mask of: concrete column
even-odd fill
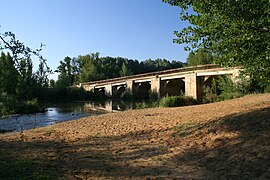
[[[233,73],[231,77],[231,81],[232,79],[233,83],[238,83],[239,79],[238,78],[240,74],[240,69],[235,69],[234,68]]]
[[[158,98],[160,98],[160,78],[157,76],[153,76],[155,77],[151,77],[151,88],[152,92],[158,93],[157,94]]]
[[[105,85],[105,95],[110,96],[112,96],[112,84],[109,84]]]
[[[190,96],[196,99],[197,99],[197,74],[195,73],[189,73],[191,74],[186,74],[185,77],[185,94],[186,96]]]
[[[205,78],[204,76],[199,76],[198,78],[198,75],[196,79],[197,85],[196,84],[197,88],[197,99],[200,100],[203,98],[204,92],[204,88],[203,90],[204,86]]]
[[[133,94],[133,90],[134,86],[133,88],[134,81],[132,80],[127,80],[126,83],[126,91],[130,93],[131,94]]]
[[[105,110],[108,112],[113,112],[113,109],[112,100],[108,100],[110,101],[106,101],[105,104]]]

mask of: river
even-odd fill
[[[83,117],[100,115],[101,114],[114,112],[127,110],[132,109],[142,102],[126,102],[119,100],[108,100],[101,102],[83,102],[61,103],[45,103],[39,104],[45,109],[45,113],[27,114],[10,116],[2,119],[0,119],[0,130],[3,132],[10,132],[21,131],[50,125],[61,122],[66,121],[82,118]]]

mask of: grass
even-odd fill
[[[18,179],[22,180],[33,179],[39,180],[46,179],[54,179],[56,178],[56,174],[54,172],[50,172],[46,170],[47,169],[41,166],[42,162],[40,162],[32,160],[25,160],[15,159],[8,156],[8,153],[1,150],[0,155],[0,179],[7,179],[5,180],[12,179]]]

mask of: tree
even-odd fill
[[[270,21],[269,12],[269,0],[261,0],[257,1],[251,0],[187,0],[161,0],[174,6],[178,6],[182,9],[181,14],[181,20],[188,21],[191,25],[179,31],[174,31],[178,39],[174,39],[174,43],[189,44],[191,45],[186,47],[186,50],[202,48],[206,48],[219,55],[219,64],[227,66],[244,66],[246,70],[250,75],[251,79],[257,84],[259,88],[263,88],[269,85],[270,67],[269,53],[270,49],[269,45],[270,41],[270,32],[269,25]]]
[[[58,87],[62,88],[70,86],[74,83],[74,77],[72,63],[71,65],[72,60],[69,56],[65,57],[63,61],[60,61],[60,65],[58,66],[56,71],[54,71],[59,73],[58,78],[58,79],[57,83],[56,83]]]
[[[49,82],[49,87],[55,88],[56,87],[56,83],[54,79],[50,79]]]
[[[36,96],[42,92],[40,91],[48,86],[48,76],[51,72],[50,68],[47,65],[46,61],[41,54],[43,46],[42,42],[40,48],[33,50],[17,39],[15,34],[11,32],[0,33],[0,49],[8,54],[4,56],[2,53],[1,62],[1,71],[0,75],[1,83],[1,88],[5,93],[13,95],[23,101],[38,97]],[[39,59],[39,66],[36,72],[33,71],[33,63],[32,58],[33,56]]]
[[[126,76],[132,75],[132,73],[127,67],[125,63],[123,62],[121,69],[119,73],[121,77]]]
[[[91,81],[100,80],[103,75],[98,73],[98,69],[96,65],[95,64],[95,60],[96,62],[99,58],[99,53],[93,53],[83,56],[79,56],[78,60],[81,67],[81,72],[79,76],[80,83],[81,82],[87,82]],[[101,71],[100,69],[99,71]]]
[[[209,64],[213,63],[213,57],[210,52],[205,49],[197,49],[199,50],[190,52],[187,58],[187,65],[190,66],[195,66],[200,65]]]
[[[21,61],[22,61],[25,59],[31,59],[31,56],[34,55],[46,66],[47,72],[45,73],[51,73],[51,71],[49,67],[47,65],[46,61],[41,54],[42,49],[44,45],[44,44],[41,43],[40,48],[34,50],[25,45],[17,39],[15,34],[9,31],[8,32],[0,33],[0,50],[5,50],[11,53],[11,57],[13,58],[15,68],[18,69],[20,65]]]
[[[18,82],[16,88],[16,93],[20,99],[26,100],[35,98],[34,97],[35,92],[36,88],[36,84],[33,72],[33,65],[31,59],[21,59],[20,62],[18,72],[19,73],[18,78]]]
[[[6,92],[8,94],[15,94],[15,91],[18,79],[18,73],[15,68],[14,65],[12,58],[8,52],[6,56],[2,51],[0,59],[0,93]]]
[[[49,84],[49,81],[47,72],[50,71],[46,66],[42,60],[39,65],[38,71],[35,73],[36,83],[38,89],[47,88]]]

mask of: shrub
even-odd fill
[[[35,113],[39,112],[38,102],[37,98],[34,99],[25,101],[21,103],[22,105],[18,112],[19,113],[28,114]]]
[[[269,85],[265,87],[264,92],[266,93],[270,93],[270,85]]]
[[[149,100],[153,102],[158,100],[158,93],[151,90],[150,89],[148,93],[149,95]]]
[[[20,108],[20,104],[18,100],[14,95],[10,95],[4,92],[5,93],[1,93],[0,100],[0,116],[4,115],[17,113]]]
[[[212,86],[210,88],[209,86],[204,88],[204,92],[203,101],[204,103],[208,103],[225,100],[232,99],[236,98],[241,97],[246,94],[250,92],[250,83],[248,79],[247,78],[239,77],[239,80],[234,83],[233,82],[230,78],[223,76],[218,76],[220,77],[215,77],[212,82]]]
[[[192,97],[188,96],[184,96],[180,95],[182,96],[167,96],[161,99],[160,102],[160,106],[163,107],[171,107],[186,106],[190,105],[199,104],[197,103],[199,102]]]
[[[122,93],[120,97],[121,99],[128,100],[132,100],[133,98],[132,94],[130,92],[126,91]]]
[[[205,87],[204,90],[204,95],[202,99],[203,103],[209,103],[218,101],[218,96],[216,90],[210,87]]]
[[[225,100],[237,98],[242,96],[243,93],[240,92],[240,89],[237,89],[236,83],[235,85],[232,80],[226,77],[220,77],[218,80],[218,87],[220,91],[219,98],[219,100]],[[240,85],[240,81],[239,80],[239,85]],[[240,87],[242,88],[242,86],[239,86]]]
[[[98,92],[91,91],[87,91],[82,88],[72,87],[69,87],[65,88],[46,88],[48,89],[44,90],[44,94],[42,96],[38,97],[39,101],[46,101],[50,102],[61,101],[65,102],[66,101],[76,101],[93,100],[106,99],[106,97],[104,94],[103,96],[99,94],[98,93]]]

